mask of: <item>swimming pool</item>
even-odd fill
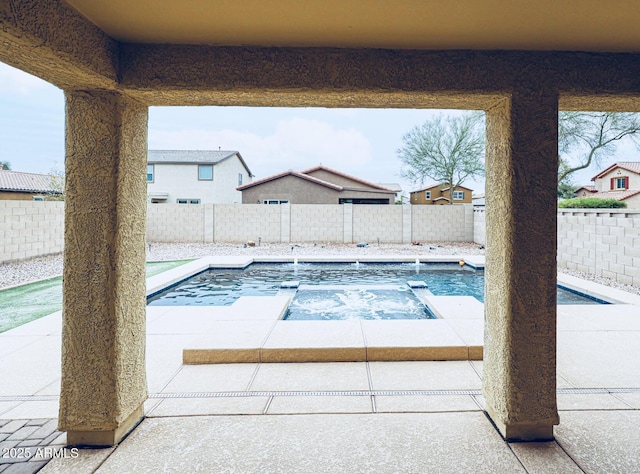
[[[408,294],[407,281],[424,281],[433,295],[449,295],[472,296],[482,302],[484,301],[484,271],[467,265],[461,266],[457,263],[254,263],[243,269],[209,269],[148,297],[148,305],[171,306],[213,305],[220,306],[229,306],[241,296],[271,296],[280,293],[282,281],[294,281],[301,286],[325,286],[329,285],[353,288],[373,287],[383,285]],[[558,288],[558,304],[596,304],[602,302],[563,288]]]

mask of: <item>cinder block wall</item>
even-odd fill
[[[352,243],[361,241],[391,243],[408,243],[412,241],[473,241],[473,211],[470,205],[436,206],[311,205],[211,204],[198,205],[149,204],[147,211],[147,241],[152,242],[243,242],[260,239],[264,242],[329,242]],[[0,263],[25,259],[62,252],[64,240],[64,202],[0,201]]]
[[[263,242],[337,242],[352,243],[360,241],[391,243],[418,241],[471,241],[485,245],[485,208],[466,205],[441,206],[298,205],[278,205],[240,204],[206,205],[150,204],[147,211],[147,240],[153,242],[244,242],[261,238]],[[640,286],[640,209],[604,210],[561,209],[558,213],[558,267],[572,269],[612,278],[624,283]],[[62,253],[64,244],[64,202],[0,201],[0,263]]]
[[[258,241],[259,237],[262,242],[282,242],[282,228],[281,223],[282,213],[279,205],[245,204],[216,204],[214,208],[214,229],[213,236],[215,242],[237,242]]]
[[[148,204],[147,209],[147,240],[158,242],[196,242],[200,243],[205,242],[205,211],[213,212],[212,205],[159,204],[158,204]]]
[[[487,244],[486,243],[486,215],[484,206],[477,206],[473,208],[473,242],[483,245]]]
[[[412,207],[412,241],[424,242],[435,241],[469,242],[474,240],[473,216],[473,207],[470,205],[416,205]]]
[[[343,226],[344,206],[336,205],[307,205],[302,204],[290,206],[291,217],[290,221],[291,229],[291,242],[343,242]]]
[[[603,210],[599,209],[560,209],[558,215],[558,267],[572,269],[614,279],[622,283],[640,286],[640,209]]]
[[[353,233],[352,242],[358,242],[363,241],[376,242],[379,237],[381,243],[403,243],[403,221],[402,206],[398,205],[388,206],[364,205],[354,205],[352,218],[353,220]]]
[[[470,242],[473,238],[473,208],[468,205],[444,206],[388,206],[321,204],[299,204],[266,206],[262,204],[207,204],[203,205],[161,204],[148,207],[147,240],[157,242],[245,242],[249,240],[267,242],[329,242],[352,243],[361,241],[391,243],[408,243],[413,240]],[[416,213],[421,221],[414,222]]]
[[[64,239],[64,202],[49,202],[0,200],[0,263],[23,260],[31,258],[59,253],[63,251]]]

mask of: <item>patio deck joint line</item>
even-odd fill
[[[481,395],[481,390],[456,390],[406,391],[364,390],[358,391],[252,391],[230,392],[202,392],[160,393],[150,394],[148,398],[158,398],[162,399],[179,398],[207,398],[230,397],[261,397],[284,396],[422,396],[453,395]]]
[[[149,394],[148,399],[196,398],[251,397],[296,396],[432,396],[455,395],[482,395],[480,388],[470,390],[370,390],[348,391],[249,391],[227,392],[191,392],[157,393]],[[625,393],[640,393],[640,387],[633,387],[629,388],[560,388],[556,390],[556,394],[602,394]],[[0,396],[0,402],[23,401],[27,402],[40,401],[58,401],[60,396],[52,395],[25,395],[23,396]]]
[[[481,389],[470,389],[468,390],[369,390],[335,391],[247,391],[225,392],[190,392],[156,393],[150,394],[148,398],[205,398],[228,397],[261,397],[284,396],[432,396],[455,395],[481,395]],[[638,388],[617,388],[613,389],[599,388],[565,388],[557,389],[557,394],[595,394],[618,393],[640,393],[640,387]]]
[[[25,396],[0,396],[0,402],[23,401],[58,401],[59,396],[55,395],[27,395]]]
[[[558,388],[556,391],[557,394],[605,394],[610,393],[616,389],[594,388]],[[640,389],[625,389],[628,391],[640,391]]]

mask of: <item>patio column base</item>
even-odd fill
[[[78,447],[109,447],[117,444],[141,422],[144,416],[143,405],[137,409],[115,429],[111,430],[97,431],[67,431],[67,445]]]
[[[505,440],[509,442],[526,441],[550,441],[554,440],[554,435],[553,428],[556,423],[550,422],[520,422],[504,423],[499,421],[492,409],[487,406],[487,412],[498,431]]]

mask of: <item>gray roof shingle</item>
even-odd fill
[[[232,150],[148,150],[147,160],[148,164],[165,163],[206,164],[216,164],[237,155],[250,176],[254,176],[251,172],[246,163],[238,151]]]

